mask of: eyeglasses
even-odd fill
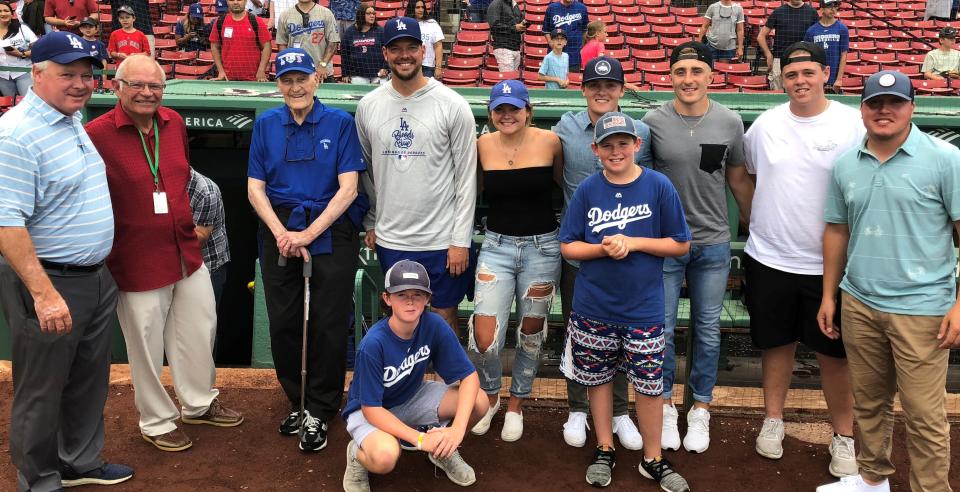
[[[315,143],[314,136],[315,124],[309,124],[310,132],[309,138],[305,139],[301,137],[297,138],[297,127],[292,125],[292,131],[287,131],[286,136],[284,159],[287,162],[307,162],[315,160]]]
[[[165,83],[148,83],[137,81],[129,81],[120,79],[116,79],[125,84],[132,89],[136,91],[141,91],[145,88],[147,88],[152,92],[162,92],[165,87]]]

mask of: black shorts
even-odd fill
[[[822,275],[806,275],[786,272],[769,267],[744,254],[743,263],[745,280],[744,291],[744,301],[750,316],[750,331],[754,346],[762,350],[775,348],[799,341],[819,354],[840,358],[846,357],[842,341],[829,339],[820,330],[816,319],[822,298]],[[840,320],[840,307],[838,303],[833,323],[839,328]]]

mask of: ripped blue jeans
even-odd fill
[[[497,394],[501,387],[502,366],[500,354],[504,346],[513,303],[517,305],[517,348],[512,369],[511,395],[520,398],[529,397],[538,370],[540,349],[547,336],[547,318],[557,290],[561,268],[560,244],[557,231],[541,235],[520,237],[503,235],[488,230],[478,258],[475,291],[475,311],[469,322],[469,334],[468,349],[478,371],[481,388],[488,394]],[[495,328],[493,342],[481,352],[476,339],[475,324],[477,317],[495,317]],[[533,319],[542,324],[542,329],[532,334],[524,334],[521,329],[524,319]]]

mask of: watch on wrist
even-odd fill
[[[327,62],[323,61],[321,61],[320,63],[319,61],[319,66],[323,68],[326,68],[327,66]]]

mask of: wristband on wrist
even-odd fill
[[[417,443],[417,449],[418,451],[422,451],[422,446],[425,438],[425,434],[421,431],[418,436]]]

